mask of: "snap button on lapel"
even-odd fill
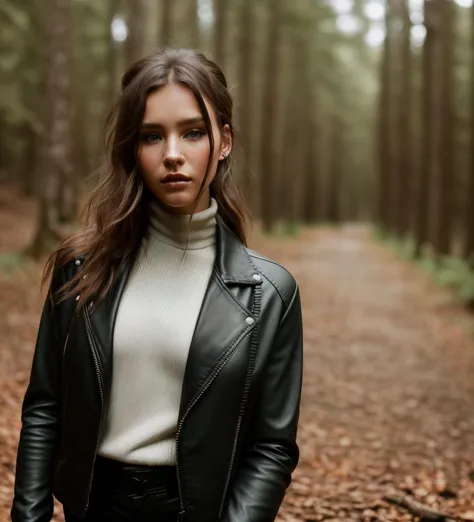
[[[255,321],[252,317],[247,317],[245,321],[248,325],[252,325]]]
[[[76,300],[77,302],[80,298],[80,295],[77,295]]]
[[[261,281],[261,277],[260,274],[256,274],[258,273],[254,274],[252,275],[254,276],[252,276],[254,280],[259,281]]]
[[[75,265],[78,266],[81,264],[81,261],[78,259],[75,260]]]

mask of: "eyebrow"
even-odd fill
[[[178,126],[183,126],[199,124],[203,124],[204,120],[201,116],[196,117],[189,118],[182,120],[181,119],[178,123],[177,122]],[[140,127],[143,129],[153,129],[162,127],[163,126],[159,123],[153,122],[143,122]]]

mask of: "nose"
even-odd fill
[[[181,165],[184,161],[184,158],[180,146],[179,138],[177,137],[171,136],[167,139],[165,152],[164,157],[164,161],[165,165],[169,168],[173,167],[177,165]]]

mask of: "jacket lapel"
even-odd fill
[[[89,317],[93,335],[104,378],[108,382],[111,375],[111,364],[113,357],[113,339],[115,323],[120,300],[125,288],[130,272],[132,266],[132,262],[126,264],[120,275],[111,290],[104,299],[97,304],[91,312],[88,308],[84,311]]]
[[[203,301],[190,348],[186,367],[181,400],[180,415],[194,402],[203,388],[219,366],[225,363],[226,358],[236,344],[255,327],[256,322],[252,312],[252,305],[240,303],[229,288],[233,285],[243,285],[254,286],[260,284],[260,280],[253,277],[257,272],[246,250],[238,239],[222,222],[218,216],[216,230],[216,257],[214,267]],[[84,312],[89,316],[92,332],[100,361],[105,382],[110,383],[113,355],[113,341],[115,322],[120,301],[133,264],[131,260],[124,269],[106,298],[90,311]]]
[[[214,375],[226,361],[233,348],[257,325],[252,312],[252,303],[247,307],[238,301],[229,288],[232,285],[258,285],[260,281],[255,279],[256,270],[245,248],[234,234],[218,219],[216,234],[216,262],[204,298],[188,355],[182,391],[180,410],[180,419],[198,399],[200,395]]]

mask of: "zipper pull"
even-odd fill
[[[177,522],[183,522],[184,520],[185,511],[180,511],[178,514]]]

